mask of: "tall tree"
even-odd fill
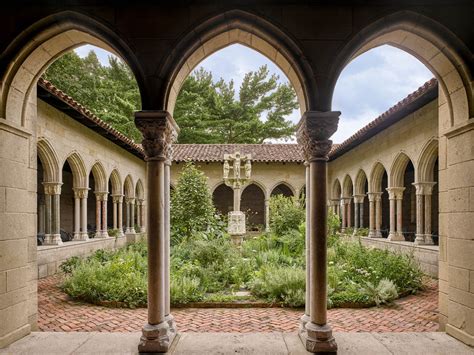
[[[294,131],[294,126],[286,117],[298,106],[295,93],[290,85],[278,83],[278,76],[269,74],[268,66],[262,66],[257,71],[246,73],[237,97],[233,80],[227,83],[222,79],[215,82],[211,73],[201,68],[189,76],[185,81],[177,99],[174,116],[181,130],[178,139],[179,143],[261,143],[266,139],[290,138]]]

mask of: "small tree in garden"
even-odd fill
[[[205,175],[192,164],[188,162],[184,167],[180,175],[175,189],[171,198],[171,226],[173,237],[172,243],[176,244],[184,239],[200,233],[205,232],[216,226],[217,222],[216,212],[212,200],[212,196],[208,187]]]
[[[286,197],[282,195],[277,195],[270,198],[270,226],[272,231],[278,235],[282,235],[292,230],[297,230],[302,222],[305,220],[305,210],[300,200],[295,197]]]

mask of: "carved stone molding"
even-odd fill
[[[172,143],[176,141],[179,129],[176,123],[169,112],[165,111],[139,111],[135,113],[135,124],[142,133],[143,137],[142,145],[146,155],[146,160],[161,160],[170,161],[172,156]]]
[[[95,192],[94,192],[96,196],[96,199],[99,201],[107,201],[108,197],[108,192],[104,191],[97,191]]]
[[[389,195],[389,199],[402,199],[403,197],[403,193],[405,189],[405,187],[391,187],[386,189],[388,191]]]
[[[74,197],[77,198],[81,199],[89,197],[88,196],[88,194],[89,188],[73,188],[74,192]]]
[[[44,190],[45,195],[60,195],[61,193],[61,189],[62,183],[56,182],[43,182]]]
[[[382,192],[371,192],[367,193],[367,194],[369,201],[374,201],[381,200],[381,198]]]
[[[131,197],[126,197],[125,200],[127,204],[135,204],[135,198]]]
[[[417,195],[431,195],[434,185],[436,185],[436,182],[418,182],[414,183],[411,183],[415,186]]]
[[[115,203],[119,203],[123,202],[123,195],[112,195],[113,202]]]
[[[339,111],[330,111],[326,112],[312,111],[306,111],[300,121],[297,128],[297,140],[300,145],[302,145],[305,158],[309,162],[317,160],[328,160],[328,153],[330,152],[332,145],[332,141],[328,138],[336,132],[338,124],[340,113]]]

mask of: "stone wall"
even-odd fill
[[[392,242],[385,239],[362,237],[361,240],[363,245],[370,246],[381,249],[386,249],[395,252],[409,255],[413,253],[414,257],[418,262],[424,273],[433,278],[438,278],[438,262],[439,248],[438,246],[416,245],[410,242]]]

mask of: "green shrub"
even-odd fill
[[[256,274],[250,285],[253,294],[271,302],[281,302],[286,305],[293,307],[300,307],[305,305],[305,272],[303,269],[294,267],[285,267],[263,266]]]
[[[196,233],[205,232],[221,227],[217,222],[216,217],[217,213],[212,202],[212,196],[209,189],[206,176],[192,164],[188,163],[183,168],[171,198],[171,229],[172,237],[171,244],[179,244],[183,240],[187,240],[193,238]]]
[[[282,195],[271,196],[270,203],[270,225],[271,229],[275,234],[280,236],[283,235],[291,230],[298,229],[301,224],[305,219],[305,210],[300,200],[295,197],[286,197]]]
[[[369,296],[369,299],[374,301],[378,307],[380,304],[387,304],[398,298],[398,294],[397,289],[394,283],[390,280],[385,278],[379,281],[377,286],[370,282],[366,282],[365,287],[361,291]]]
[[[173,304],[184,304],[190,302],[194,302],[203,300],[204,294],[200,286],[200,280],[194,277],[182,276],[184,275],[175,276],[172,274],[170,282],[170,296]]]

